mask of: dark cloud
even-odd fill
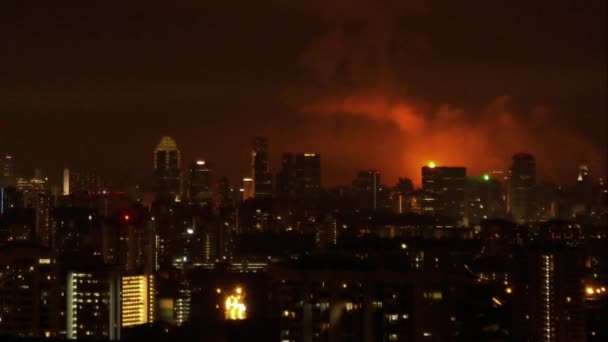
[[[397,176],[416,176],[420,161],[435,158],[451,163],[471,165],[473,171],[506,166],[513,151],[527,150],[537,154],[543,177],[568,180],[579,162],[590,163],[597,172],[605,172],[606,128],[606,5],[604,1],[348,1],[344,0],[294,2],[276,1],[109,1],[99,2],[61,1],[32,3],[4,2],[0,5],[0,118],[7,123],[0,133],[0,149],[13,151],[26,170],[38,166],[56,171],[64,165],[95,167],[115,178],[129,173],[134,180],[150,175],[151,151],[162,134],[172,134],[188,158],[208,157],[219,172],[234,179],[248,172],[247,149],[253,135],[268,135],[275,161],[283,150],[323,152],[324,178],[330,184],[347,183],[358,168],[381,168],[386,181],[393,182]]]

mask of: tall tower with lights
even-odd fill
[[[252,171],[254,198],[266,198],[271,197],[273,193],[272,184],[272,175],[270,172],[268,158],[268,140],[263,137],[256,137],[253,143],[252,154]]]
[[[459,167],[437,166],[434,162],[430,162],[427,166],[422,167],[422,188],[423,192],[422,205],[422,212],[425,214],[448,218],[460,222],[464,219],[465,209],[465,193],[466,171],[466,167]]]
[[[154,164],[155,174],[157,178],[158,186],[158,193],[161,198],[172,199],[177,199],[180,195],[180,173],[181,155],[176,143],[170,136],[164,136],[161,139],[154,152]]]
[[[513,156],[510,170],[508,200],[508,206],[509,212],[515,221],[524,222],[534,217],[535,205],[536,166],[534,157],[530,154],[526,153],[518,153]]]

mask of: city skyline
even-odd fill
[[[57,0],[36,2],[0,0],[0,341],[278,341],[282,342],[471,341],[608,341],[608,58],[607,0],[500,1],[388,0],[257,0],[106,1]]]
[[[430,1],[380,2],[363,1],[353,6],[336,1],[296,5],[267,0],[258,4],[186,1],[167,7],[150,3],[141,6],[111,0],[96,10],[67,0],[65,5],[45,3],[30,9],[11,3],[2,4],[0,22],[7,42],[0,61],[3,77],[0,81],[0,146],[3,152],[14,154],[26,171],[38,167],[56,171],[68,166],[97,169],[113,180],[147,174],[150,163],[148,149],[163,134],[175,137],[188,159],[204,157],[215,162],[217,172],[237,180],[247,169],[250,138],[259,134],[272,142],[270,163],[277,169],[282,151],[315,151],[325,156],[324,179],[328,185],[348,183],[351,171],[370,167],[381,170],[387,180],[412,175],[429,159],[448,165],[466,165],[473,172],[507,167],[510,155],[523,150],[537,156],[540,178],[566,182],[577,165],[588,164],[594,174],[606,175],[606,61],[605,2],[530,4],[524,1],[497,5],[475,0],[465,5]],[[167,30],[158,30],[157,22],[172,23]],[[28,144],[21,144],[26,131]]]
[[[36,177],[36,173],[42,173],[50,183],[61,185],[64,171],[72,168],[94,172],[105,168],[85,167],[74,165],[65,165],[62,169],[51,170],[38,166],[30,170],[24,170],[24,166],[19,164],[18,156],[10,153],[4,153],[3,157],[10,157],[13,173],[20,177],[28,179],[32,176]],[[510,158],[520,155],[535,155],[531,153],[519,151],[507,156],[502,167],[473,170],[467,164],[447,164],[439,160],[421,158],[421,164],[416,166],[418,170],[422,167],[462,167],[467,168],[469,176],[482,176],[494,173],[508,173],[511,167]],[[151,159],[153,166],[144,174],[129,174],[121,179],[107,175],[100,175],[109,185],[119,188],[128,182],[142,185],[146,187],[154,186],[156,170],[156,154],[159,149],[158,145],[154,150],[154,155]],[[605,179],[604,175],[593,169],[589,172],[589,165],[593,163],[583,163],[575,165],[569,165],[565,167],[569,172],[567,179],[557,179],[537,174],[538,182],[547,182],[569,186],[575,184],[580,177],[581,168],[585,168],[586,175],[590,173],[591,179],[596,180]],[[169,139],[179,151],[177,175],[181,178],[187,177],[189,165],[201,161],[214,162],[208,158],[200,158],[205,153],[195,153],[192,158],[183,156],[181,148],[170,135],[159,136],[160,144],[166,143],[165,139]],[[277,176],[281,171],[282,157],[293,152],[284,151],[275,153],[272,152],[272,142],[270,142],[270,151],[267,155],[272,187],[276,190]],[[381,170],[374,169],[373,165],[363,166],[358,169],[349,170],[340,177],[340,181],[325,182],[324,163],[320,163],[324,180],[323,188],[327,188],[348,185],[360,169],[373,169],[381,174]],[[228,178],[235,186],[245,178],[253,176],[251,166],[251,146],[249,146],[247,165],[238,169],[248,169],[239,175],[234,172],[226,172],[230,174],[237,174],[232,178]],[[412,180],[417,188],[421,188],[423,184],[422,175],[419,171],[412,174],[398,174],[383,184],[392,185],[402,178],[408,178]],[[214,171],[214,176],[218,179],[227,175]],[[300,151],[296,154],[304,154],[317,153],[311,151]],[[221,170],[226,168],[214,163]]]

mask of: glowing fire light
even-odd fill
[[[428,167],[430,168],[434,168],[436,167],[436,163],[433,161],[429,161],[428,163]]]
[[[237,287],[234,293],[227,296],[225,300],[225,320],[242,320],[246,319],[246,306],[244,300],[245,295],[243,290],[241,287]]]

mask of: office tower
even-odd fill
[[[0,160],[0,187],[5,187],[14,186],[15,184],[14,163],[12,155],[6,153]]]
[[[59,290],[57,278],[57,265],[52,257],[49,249],[29,243],[14,243],[0,247],[0,335],[10,335],[34,337],[56,337],[59,329]]]
[[[143,214],[143,210],[136,210],[136,207],[123,211],[114,218],[113,222],[104,222],[101,226],[101,230],[100,246],[95,249],[100,251],[100,253],[106,263],[118,265],[128,273],[151,273],[154,268],[154,249],[156,245],[155,233],[152,228],[156,227],[142,219]]]
[[[269,170],[268,153],[268,142],[266,138],[258,137],[254,140],[252,152],[252,172],[254,196],[256,198],[266,198],[271,197],[273,193],[272,184],[272,175]]]
[[[366,210],[376,210],[378,207],[378,203],[380,188],[380,173],[376,170],[368,170],[366,171],[360,171],[357,175],[356,179],[352,182],[353,191],[358,202],[360,208]]]
[[[36,195],[34,204],[35,214],[35,235],[36,239],[42,246],[49,247],[51,246],[52,237],[50,217],[51,207],[51,197],[44,193]]]
[[[147,275],[136,275],[122,276],[122,298],[121,302],[122,310],[122,327],[127,327],[144,324],[153,323],[155,320],[155,280],[153,275]]]
[[[466,207],[465,214],[470,224],[479,224],[482,220],[504,217],[506,212],[504,204],[502,189],[502,185],[500,181],[492,178],[489,174],[483,174],[485,175],[466,178],[465,191],[465,197]]]
[[[66,293],[66,338],[71,339],[96,339],[119,340],[121,329],[121,278],[118,271],[110,267],[99,264],[94,266],[76,270],[76,269],[69,270],[67,274]]]
[[[528,247],[515,253],[513,265],[513,334],[516,339],[525,339],[533,341],[585,341],[584,289],[582,281],[584,274],[584,253],[581,249],[547,244],[543,246]]]
[[[174,140],[168,136],[163,136],[160,141],[154,152],[154,168],[158,183],[158,195],[163,199],[171,200],[179,198],[180,192],[180,175],[181,155]]]
[[[294,153],[284,153],[282,156],[282,163],[280,172],[277,175],[277,190],[278,196],[282,199],[290,199],[295,197],[296,181],[296,159]]]
[[[252,178],[243,178],[243,185],[242,189],[243,195],[243,201],[245,201],[249,199],[254,197],[254,182]]]
[[[283,198],[307,200],[313,200],[318,198],[321,187],[321,166],[320,155],[316,153],[300,153],[298,154],[284,153],[282,160],[282,167],[281,171],[277,177],[277,184],[279,196]]]
[[[536,170],[535,159],[531,154],[523,153],[518,153],[513,156],[510,171],[509,183],[508,204],[509,212],[515,221],[520,222],[524,222],[533,218],[535,213],[535,198]]]
[[[224,206],[231,205],[235,204],[235,196],[236,194],[230,183],[229,179],[224,176],[217,179],[214,183],[213,192],[218,199],[218,203]]]
[[[422,189],[423,193],[422,204],[422,213],[448,219],[453,223],[461,223],[464,217],[465,211],[465,192],[466,168],[462,167],[458,167],[436,166],[433,164],[422,167]]]
[[[212,172],[207,161],[203,160],[197,160],[191,164],[189,179],[189,197],[191,202],[200,204],[212,197]]]
[[[297,154],[295,161],[295,176],[296,196],[305,199],[314,199],[318,198],[321,187],[321,164],[320,155],[316,153],[305,153],[301,154]]]

